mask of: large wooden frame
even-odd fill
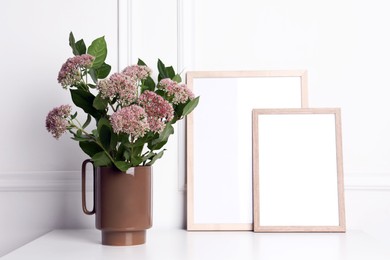
[[[225,71],[221,72],[187,72],[187,84],[200,99],[199,105],[187,119],[187,230],[253,230],[252,157],[252,121],[251,114],[253,108],[296,108],[307,107],[307,76],[306,71]]]
[[[253,113],[253,137],[254,201],[254,231],[259,232],[345,232],[345,223],[342,154],[340,109],[255,109]]]

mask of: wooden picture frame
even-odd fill
[[[253,230],[252,157],[252,122],[251,113],[253,108],[264,108],[291,107],[296,108],[307,107],[307,71],[222,71],[216,72],[206,71],[200,72],[187,72],[187,85],[200,99],[199,105],[187,118],[186,156],[187,160],[187,230]]]
[[[346,232],[345,220],[342,153],[340,109],[253,109],[253,165],[254,173],[253,177],[254,185],[254,232]]]

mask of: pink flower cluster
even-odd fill
[[[139,80],[143,80],[150,76],[152,72],[150,68],[146,66],[140,65],[133,65],[125,68],[122,72],[124,74],[134,79]]]
[[[166,122],[168,122],[173,119],[174,114],[174,110],[171,104],[159,95],[151,91],[145,91],[140,95],[139,99],[139,103],[145,110],[148,116],[148,120],[149,126],[151,131],[158,133],[162,131],[165,127]]]
[[[119,103],[123,106],[127,106],[136,101],[137,97],[137,84],[136,80],[132,78],[121,73],[114,73],[107,79],[102,80],[97,84],[97,88],[100,92],[103,98],[108,98],[112,100],[117,97]]]
[[[130,106],[125,107],[118,111],[112,114],[110,121],[112,125],[113,129],[115,133],[126,133],[130,135],[134,139],[144,136],[149,129],[149,125],[147,121],[147,115],[144,109],[137,105],[134,104]]]
[[[64,88],[75,84],[81,80],[81,69],[86,69],[91,67],[95,58],[92,56],[88,54],[84,54],[82,55],[78,55],[68,59],[67,60],[62,66],[59,72],[57,80],[62,86]]]
[[[120,73],[115,73],[107,79],[102,80],[97,84],[97,88],[100,92],[103,98],[108,98],[112,101],[115,97],[120,105],[124,106],[128,106],[136,101],[138,94],[138,80],[142,80],[147,78],[151,74],[151,70],[146,66],[142,66],[134,65],[126,68]]]
[[[68,121],[65,119],[70,116],[71,110],[71,106],[69,105],[62,105],[60,106],[55,108],[49,112],[46,118],[46,128],[48,132],[52,134],[54,138],[58,139],[62,134],[66,132],[68,125]]]
[[[168,78],[165,78],[160,81],[158,85],[158,88],[163,90],[163,91],[167,92],[168,96],[173,97],[172,102],[174,104],[186,103],[189,99],[190,100],[194,99],[194,95],[192,91],[184,84],[179,84],[176,82]]]

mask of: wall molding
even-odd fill
[[[194,32],[195,34],[194,25],[194,14],[195,10],[194,5],[194,0],[177,0],[177,71],[182,74],[183,81],[185,81],[185,74],[186,72],[194,69]],[[186,155],[186,120],[182,120],[178,122],[177,134],[178,136],[178,191],[185,191],[187,182],[186,177],[186,165],[185,161]]]
[[[0,173],[0,192],[81,192],[81,171],[26,171],[24,172],[6,172]],[[346,191],[390,191],[390,173],[370,174],[360,174],[347,174],[344,178],[344,186]],[[92,186],[93,188],[91,173],[87,173],[87,191],[92,191]]]
[[[186,152],[186,138],[185,131],[186,125],[184,120],[178,122],[177,132],[178,144],[178,191],[184,191],[186,187],[186,180],[185,176],[186,168],[185,158]],[[184,60],[184,48],[185,50],[184,41],[184,32],[185,28],[184,21],[184,5],[183,0],[177,0],[177,69],[178,73],[184,70],[185,63]],[[185,77],[182,79],[185,80]]]
[[[131,65],[132,57],[132,5],[132,0],[117,0],[118,11],[118,23],[117,25],[118,29],[117,34],[118,32],[118,71],[120,71],[127,66]]]
[[[0,173],[0,192],[30,192],[34,191],[39,192],[54,192],[67,191],[65,192],[81,191],[81,171],[40,171],[42,172],[34,171],[27,171],[25,172],[12,172]],[[92,177],[87,172],[87,180],[86,191],[92,191]]]
[[[360,173],[356,174],[350,173],[344,176],[344,184],[345,190],[365,190],[372,191],[379,190],[390,191],[390,173]]]

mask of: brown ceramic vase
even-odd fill
[[[134,168],[134,174],[128,174],[120,171],[113,167],[94,167],[94,207],[91,212],[86,208],[85,187],[86,164],[93,162],[90,160],[85,160],[82,165],[82,203],[84,213],[90,215],[95,214],[96,228],[102,231],[102,245],[124,246],[144,244],[146,241],[146,230],[152,226],[152,166],[139,166]]]

